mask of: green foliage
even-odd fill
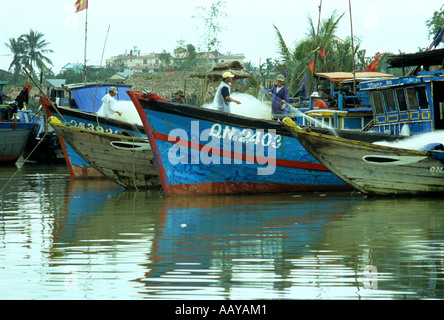
[[[179,71],[194,71],[196,68],[198,64],[197,59],[197,53],[196,49],[192,44],[188,44],[185,48],[177,48],[175,51],[176,54],[180,53],[185,55],[185,58],[181,61],[177,67]]]
[[[358,71],[362,70],[371,62],[371,58],[365,58],[366,51],[360,49],[361,40],[355,36],[353,46],[351,37],[342,40],[335,35],[340,22],[345,14],[338,15],[335,10],[332,15],[322,21],[319,27],[319,35],[318,29],[314,24],[312,18],[308,16],[309,27],[306,38],[299,41],[296,45],[294,49],[288,47],[278,28],[274,25],[278,39],[278,47],[280,52],[282,64],[281,69],[285,69],[287,73],[287,82],[290,92],[295,92],[300,85],[300,81],[306,73],[309,75],[311,81],[313,82],[312,74],[309,68],[310,63],[315,59],[315,68],[316,72],[352,72],[353,68]],[[325,58],[321,57],[319,53],[325,49]]]
[[[160,55],[159,54],[159,59],[161,62],[161,66],[162,68],[169,67],[171,64],[173,59],[170,53],[169,53],[165,50],[164,49]]]
[[[222,18],[228,17],[225,11],[225,0],[216,0],[212,2],[211,7],[204,7],[200,6],[196,7],[197,14],[193,18],[200,19],[203,23],[203,32],[202,39],[203,43],[202,47],[203,51],[210,52],[219,48],[221,42],[218,38],[218,35],[224,28],[219,21]]]
[[[444,27],[444,4],[439,10],[434,12],[433,16],[430,19],[426,20],[426,25],[428,29],[429,37],[432,38],[437,34],[441,27]]]
[[[19,77],[22,73],[22,67],[25,67],[34,77],[38,76],[36,69],[40,71],[40,73],[46,73],[51,72],[47,65],[52,65],[52,61],[45,55],[54,52],[46,47],[50,44],[44,39],[44,34],[31,29],[28,34],[24,34],[17,38],[10,38],[9,43],[5,43],[6,47],[8,47],[12,53],[13,57],[9,70],[13,70],[13,79],[11,84],[14,84],[19,81]]]
[[[115,74],[115,70],[113,68],[107,67],[101,69],[86,67],[86,82],[106,82],[106,79],[110,78],[111,76]],[[67,84],[80,83],[84,83],[84,72],[77,72],[71,69],[66,69],[68,70],[64,70],[57,75],[54,75],[53,78],[58,79],[65,79]]]

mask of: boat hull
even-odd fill
[[[39,99],[42,106],[49,117],[54,116],[63,122],[66,122],[73,126],[80,128],[84,128],[99,132],[105,132],[113,134],[121,134],[127,136],[142,137],[146,138],[146,134],[142,126],[108,118],[98,117],[96,115],[78,110],[62,107],[54,108],[47,99],[43,97]],[[102,173],[98,171],[87,162],[68,145],[64,143],[63,139],[59,135],[59,139],[61,147],[65,156],[65,160],[69,170],[72,179],[105,179],[106,177]]]
[[[147,188],[160,187],[160,181],[154,159],[153,153],[147,139],[121,136],[117,135],[97,132],[51,122],[51,124],[57,134],[79,155],[91,166],[108,178],[121,185],[127,188]]]
[[[322,164],[340,178],[361,192],[370,196],[405,195],[425,195],[442,194],[444,190],[444,163],[442,159],[442,152],[436,152],[437,156],[433,156],[433,152],[426,152],[388,147],[340,138],[307,131],[297,127],[289,126],[289,130],[310,153]]]
[[[15,163],[21,155],[27,142],[29,137],[35,126],[35,123],[8,122],[0,122],[0,165],[10,165]]]
[[[276,121],[266,121],[238,116],[221,112],[146,98],[137,90],[128,92],[140,115],[154,152],[163,188],[167,196],[178,195],[226,194],[247,193],[277,193],[350,190],[350,187],[323,167]]]

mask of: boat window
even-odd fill
[[[379,92],[373,92],[372,91],[371,96],[376,114],[380,114],[384,113],[383,104],[381,96]]]
[[[407,96],[410,108],[410,110],[428,109],[428,104],[426,91],[424,86],[420,87],[412,87],[407,89]]]
[[[396,111],[395,99],[394,98],[393,90],[384,90],[383,93],[384,98],[387,108],[387,112],[391,112]]]
[[[407,111],[408,109],[405,94],[404,89],[400,88],[395,90],[396,96],[398,102],[399,110],[402,111]]]
[[[407,88],[407,95],[410,108],[410,110],[418,110],[419,108],[419,106],[416,94],[416,90],[413,86],[413,88]]]
[[[417,89],[419,104],[421,109],[428,109],[429,107],[428,101],[427,99],[426,88],[424,87],[418,87]]]

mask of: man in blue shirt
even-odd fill
[[[234,76],[230,71],[223,73],[222,76],[223,80],[219,86],[215,96],[214,99],[213,103],[217,108],[217,110],[225,112],[231,112],[230,105],[231,101],[237,104],[241,104],[241,102],[232,98],[231,97],[230,86]]]
[[[274,117],[279,119],[285,117],[289,111],[290,101],[289,92],[288,88],[284,84],[285,78],[280,74],[277,78],[277,83],[272,89],[264,88],[272,97],[272,113]]]

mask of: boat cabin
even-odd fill
[[[389,57],[388,62],[391,67],[400,67],[404,69],[408,66],[417,66],[410,74],[404,77],[374,81],[368,81],[361,84],[361,89],[369,94],[374,115],[374,131],[381,133],[387,133],[397,135],[411,135],[444,129],[444,71],[442,67],[444,59],[444,49],[439,49],[415,54],[403,55]]]
[[[72,108],[87,112],[97,112],[102,104],[101,99],[108,93],[111,87],[116,87],[118,93],[116,97],[116,100],[130,101],[130,99],[126,92],[126,91],[131,90],[131,86],[127,85],[107,84],[70,84],[52,88],[48,90],[48,94],[53,102],[54,102],[59,106]]]
[[[389,74],[376,72],[358,72],[354,73],[344,72],[332,72],[328,73],[316,73],[316,77],[318,81],[328,81],[328,90],[319,90],[321,94],[327,98],[323,99],[330,109],[321,109],[313,110],[313,102],[310,97],[309,109],[304,113],[309,117],[303,117],[297,121],[303,125],[330,127],[337,129],[350,130],[363,130],[373,119],[373,114],[368,93],[360,90],[360,83],[372,79],[382,79],[393,78],[394,76]]]

